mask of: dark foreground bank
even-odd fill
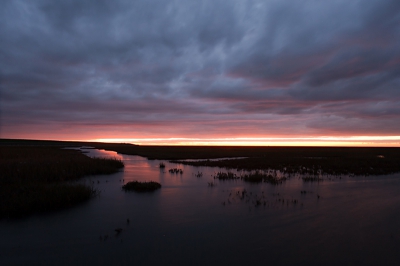
[[[55,146],[16,145],[0,145],[0,218],[15,217],[22,217],[35,213],[52,211],[67,208],[76,205],[89,199],[97,193],[92,187],[87,185],[72,183],[86,175],[108,174],[114,173],[124,166],[122,161],[112,159],[90,158],[84,155],[80,151],[64,149]]]

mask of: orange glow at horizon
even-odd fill
[[[348,146],[385,147],[400,147],[400,136],[356,136],[342,137],[323,136],[319,137],[272,137],[268,138],[252,137],[224,138],[143,138],[99,138],[88,140],[89,141],[116,143],[129,143],[141,145],[163,145],[208,146]]]

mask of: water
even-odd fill
[[[13,221],[0,221],[0,265],[190,265],[235,265],[255,263],[260,264],[337,265],[400,264],[400,175],[365,177],[357,177],[327,180],[317,183],[305,183],[299,178],[293,178],[278,186],[267,184],[247,184],[240,180],[234,181],[216,182],[216,186],[210,188],[207,183],[213,181],[212,175],[223,169],[172,164],[166,161],[164,171],[158,168],[160,161],[90,149],[88,156],[109,156],[123,159],[125,163],[124,171],[111,175],[87,177],[84,181],[101,191],[98,197],[80,206],[50,214],[33,216],[26,219]],[[147,181],[157,181],[163,185],[157,192],[141,194],[121,191],[122,184],[132,180]],[[169,168],[183,168],[183,175],[168,173]],[[236,193],[246,189],[248,197],[242,200]],[[264,203],[255,207],[255,194]],[[115,228],[123,228],[121,234],[116,234]],[[194,175],[199,172],[204,173],[200,179]],[[303,189],[308,194],[300,194]]]

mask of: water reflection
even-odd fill
[[[101,149],[95,149],[88,147],[83,147],[79,148],[76,148],[80,150],[88,156],[92,157],[109,158],[115,158],[120,160],[124,160],[123,155],[116,153],[118,152]]]
[[[142,157],[122,155],[109,151],[86,149],[88,156],[120,158],[125,162],[125,169],[117,174],[87,177],[84,181],[92,185],[101,192],[99,196],[87,203],[72,209],[51,214],[31,217],[24,220],[0,221],[0,233],[4,241],[0,242],[0,265],[20,264],[47,265],[96,264],[183,265],[187,264],[234,265],[255,263],[315,265],[326,264],[396,264],[400,262],[398,251],[400,247],[400,174],[382,177],[326,179],[322,182],[306,183],[297,176],[277,186],[264,183],[258,184],[249,184],[239,180],[221,182],[216,180],[216,187],[208,187],[207,182],[214,181],[215,172],[227,170],[205,167],[195,167],[173,164],[163,160],[166,169],[160,169],[158,160],[150,161]],[[127,193],[120,190],[123,184],[132,180],[160,182],[163,188],[153,193]],[[171,168],[183,168],[183,174],[172,174],[167,171]],[[249,196],[241,199],[236,195],[245,189]],[[261,199],[267,203],[257,205],[256,199]],[[116,234],[115,228],[122,228],[121,234]],[[196,177],[197,172],[203,172],[202,177]]]

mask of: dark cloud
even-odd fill
[[[393,0],[353,1],[261,1],[257,0],[239,1],[208,0],[200,1],[95,1],[5,0],[0,11],[0,108],[2,137],[29,136],[29,132],[45,132],[46,125],[52,125],[50,135],[63,131],[73,135],[75,126],[76,132],[89,134],[91,126],[120,137],[135,134],[153,136],[162,135],[219,136],[236,134],[242,136],[249,132],[263,136],[285,134],[317,135],[332,132],[345,135],[362,134],[400,135],[396,121],[400,121],[400,2]],[[118,126],[124,129],[116,134],[111,128]]]

